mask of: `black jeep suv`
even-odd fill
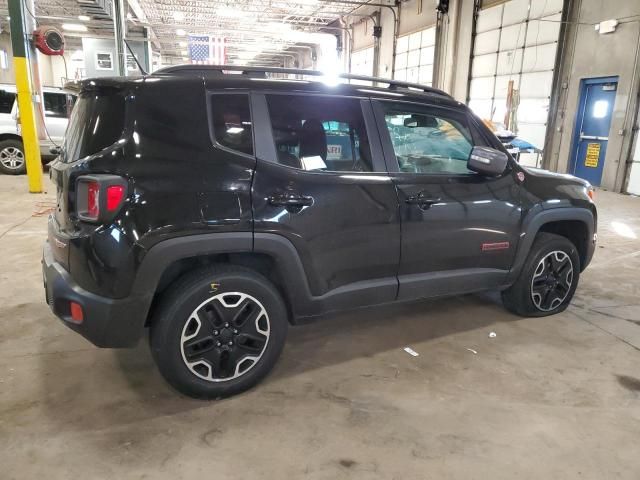
[[[499,141],[468,108],[437,89],[388,80],[346,76],[361,83],[332,85],[307,80],[318,72],[229,67],[182,66],[168,68],[141,78],[92,79],[70,86],[78,96],[59,159],[49,170],[57,189],[57,208],[50,218],[43,259],[46,299],[54,313],[68,326],[100,347],[134,347],[149,326],[151,349],[162,375],[177,389],[193,397],[214,398],[236,394],[258,383],[273,367],[285,343],[288,325],[338,310],[492,289],[501,290],[505,306],[517,314],[536,318],[565,310],[593,254],[596,237],[596,213],[589,184],[571,176],[523,168],[510,158]]]

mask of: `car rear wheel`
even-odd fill
[[[218,266],[197,271],[183,277],[167,291],[157,309],[152,321],[150,338],[152,353],[161,373],[168,382],[183,394],[198,398],[221,398],[239,393],[255,385],[265,377],[276,363],[284,344],[288,327],[287,310],[277,290],[269,281],[256,272],[238,266]]]
[[[525,263],[519,277],[512,287],[502,292],[503,303],[507,309],[522,316],[537,317],[551,315],[565,310],[569,304],[577,287],[580,273],[580,259],[575,245],[565,237],[548,233],[539,233],[535,240],[528,258]]]
[[[24,174],[26,171],[26,165],[23,145],[21,141],[15,140],[5,140],[0,142],[0,171],[5,174],[13,175]]]

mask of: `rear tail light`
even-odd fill
[[[107,194],[106,207],[108,212],[113,212],[117,210],[120,206],[125,195],[125,190],[124,186],[120,185],[109,185],[106,190]]]
[[[114,175],[92,175],[78,177],[76,191],[76,209],[78,218],[84,221],[95,223],[103,223],[109,220],[118,212],[126,197],[127,188],[127,184],[124,178]]]

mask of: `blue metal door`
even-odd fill
[[[573,174],[589,181],[592,185],[600,186],[606,152],[611,121],[617,86],[617,77],[607,78],[591,79],[582,81],[580,101],[576,125],[576,134],[574,142],[572,169]]]

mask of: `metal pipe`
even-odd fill
[[[124,9],[123,0],[113,0],[113,12],[112,10],[113,19],[116,60],[116,71],[118,76],[126,76],[127,74],[124,39],[126,26],[124,20]]]

